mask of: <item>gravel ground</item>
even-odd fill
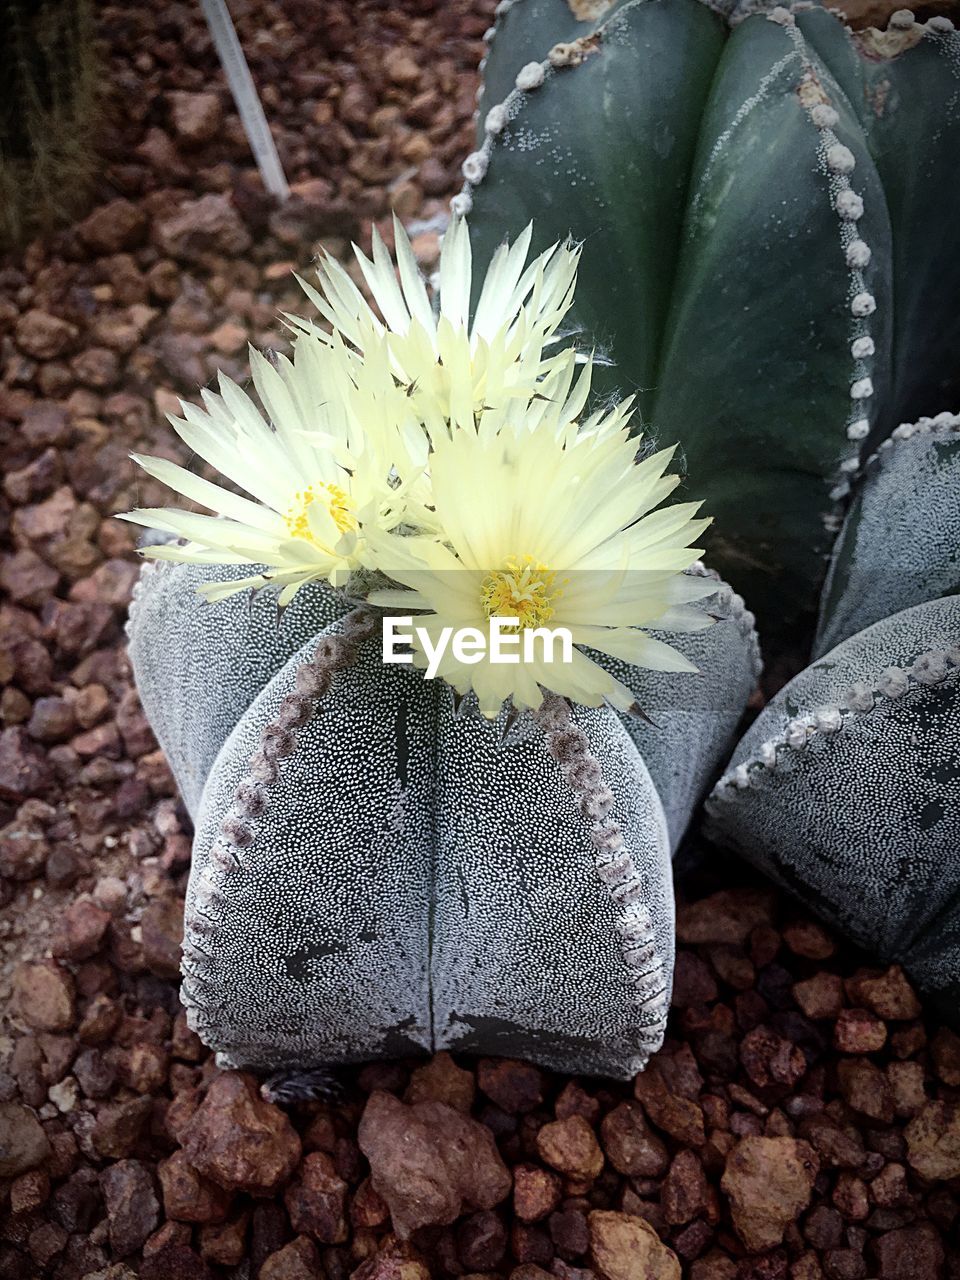
[[[417,1280],[449,1275],[571,1280],[926,1280],[960,1276],[960,1037],[928,1022],[901,971],[872,968],[789,902],[713,850],[685,884],[678,917],[679,950],[669,1043],[632,1086],[562,1078],[513,1061],[450,1059],[379,1064],[343,1074],[343,1097],[281,1107],[265,1100],[251,1076],[219,1072],[181,1014],[175,978],[191,829],[132,688],[121,629],[137,569],[131,527],[109,519],[115,511],[164,501],[162,488],[134,474],[130,448],[178,456],[162,414],[223,369],[245,378],[245,343],[283,348],[277,313],[299,303],[290,277],[322,244],[339,257],[394,205],[405,218],[430,218],[459,184],[458,164],[470,147],[476,64],[492,6],[464,1],[232,3],[295,193],[282,212],[265,199],[195,6],[153,2],[143,7],[102,7],[101,22],[116,113],[104,126],[108,166],[99,203],[79,226],[0,264],[0,446],[4,458],[0,626],[0,1001],[0,1280],[130,1279]],[[436,235],[424,232],[414,242],[425,269],[436,262]]]

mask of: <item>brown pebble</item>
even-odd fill
[[[865,1054],[879,1051],[886,1042],[887,1030],[886,1025],[865,1009],[843,1009],[838,1017],[834,1029],[834,1046],[843,1053]]]
[[[577,1181],[590,1182],[598,1177],[604,1165],[603,1152],[589,1123],[581,1115],[572,1115],[563,1120],[554,1121],[542,1126],[537,1135],[537,1149],[542,1159],[554,1169]]]

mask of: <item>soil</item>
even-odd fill
[[[345,261],[351,238],[368,242],[372,219],[390,241],[390,206],[420,225],[413,242],[425,271],[437,262],[436,218],[460,183],[459,164],[471,147],[476,68],[493,5],[462,0],[233,2],[231,6],[294,192],[282,209],[265,197],[196,5],[101,6],[99,21],[113,109],[104,115],[104,177],[97,204],[79,224],[0,262],[0,447],[4,459],[0,623],[0,1000],[0,1280],[256,1279],[423,1280],[431,1275],[572,1280],[930,1280],[960,1276],[960,1037],[927,1019],[902,972],[872,966],[743,866],[708,848],[681,888],[675,988],[668,1041],[646,1072],[628,1085],[560,1077],[514,1061],[436,1058],[342,1070],[336,1097],[269,1100],[253,1077],[220,1071],[184,1022],[176,972],[191,828],[133,690],[122,627],[136,574],[135,531],[111,515],[168,496],[128,460],[131,449],[179,457],[164,414],[224,370],[246,381],[245,344],[284,349],[280,312],[301,305],[292,275],[323,247]]]

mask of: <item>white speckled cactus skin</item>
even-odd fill
[[[711,830],[860,944],[885,959],[901,961],[927,993],[944,996],[954,1018],[960,986],[960,702],[960,596],[950,596],[909,608],[854,635],[806,668],[771,701],[742,740],[707,804]]]
[[[960,590],[960,416],[946,412],[898,427],[866,465],[836,545],[822,600],[814,654],[819,655],[871,624],[909,606]]]
[[[205,579],[229,580],[249,573],[248,566],[219,565],[214,574],[197,566],[146,561],[134,590],[134,606],[128,626],[129,649],[145,711],[166,754],[190,814],[195,818],[204,782],[227,735],[270,677],[316,632],[348,611],[349,605],[333,593],[310,584],[302,590],[278,620],[275,600],[266,594],[240,593],[210,608],[196,590]]]
[[[227,1063],[270,1072],[441,1048],[522,1055],[557,1069],[629,1077],[661,1042],[669,998],[674,949],[670,831],[658,787],[668,794],[673,830],[679,836],[723,754],[755,682],[759,661],[751,617],[722,583],[703,607],[728,619],[701,633],[670,638],[709,668],[704,677],[625,671],[661,729],[644,725],[639,745],[651,754],[653,778],[637,749],[638,728],[608,709],[571,711],[564,701],[550,698],[538,716],[486,723],[439,682],[427,682],[409,667],[383,665],[375,622],[322,586],[309,589],[278,625],[270,600],[236,599],[222,625],[238,628],[229,639],[214,625],[223,606],[197,603],[196,586],[223,568],[165,567],[145,573],[129,623],[131,657],[145,706],[196,817],[196,840],[187,904],[183,996],[192,1023]],[[719,698],[712,680],[718,672],[727,683]]]

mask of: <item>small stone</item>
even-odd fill
[[[219,96],[212,92],[196,92],[174,91],[168,95],[172,122],[177,135],[181,140],[190,145],[200,145],[213,139],[220,128],[222,120],[222,109]]]
[[[784,1085],[791,1088],[802,1078],[806,1070],[806,1060],[802,1050],[767,1027],[757,1026],[747,1033],[740,1045],[740,1060],[748,1076],[755,1085],[762,1088],[774,1085]]]
[[[242,1190],[254,1195],[269,1195],[285,1183],[294,1171],[302,1154],[300,1139],[283,1110],[261,1099],[257,1082],[252,1076],[238,1072],[226,1072],[216,1077],[192,1120],[184,1137],[183,1146],[189,1162],[199,1173],[228,1190]]]
[[[920,1176],[931,1181],[946,1180],[960,1176],[960,1103],[954,1101],[939,1100],[930,1102],[905,1126],[904,1135],[908,1150],[907,1158],[910,1165]]]
[[[0,799],[17,803],[29,797],[42,794],[52,786],[53,774],[48,761],[24,728],[20,726],[13,726],[0,731]]]
[[[806,1017],[813,1019],[837,1019],[843,1006],[843,981],[838,975],[824,971],[814,974],[811,978],[794,983],[792,993],[798,1005]]]
[[[922,1063],[911,1061],[887,1063],[886,1073],[896,1115],[900,1117],[912,1117],[926,1104],[927,1097],[924,1085],[924,1068]]]
[[[72,707],[62,697],[41,697],[36,700],[27,727],[28,734],[37,741],[48,743],[60,742],[70,737],[75,730],[76,725]]]
[[[555,1173],[531,1164],[520,1164],[514,1168],[513,1204],[516,1216],[525,1222],[535,1222],[545,1218],[556,1209],[562,1199],[563,1185]]]
[[[706,1209],[709,1195],[707,1181],[700,1160],[694,1151],[682,1150],[675,1156],[661,1188],[661,1206],[665,1222],[675,1226],[690,1222]]]
[[[690,945],[726,943],[743,946],[756,924],[772,924],[774,905],[774,896],[769,890],[738,889],[720,891],[696,902],[679,905],[677,912],[677,941]]]
[[[657,1070],[652,1065],[645,1071],[636,1077],[634,1088],[636,1097],[642,1102],[645,1112],[655,1126],[683,1145],[697,1147],[702,1146],[706,1140],[702,1107],[697,1102],[669,1090]]]
[[[75,326],[60,318],[36,308],[27,311],[18,320],[15,331],[15,338],[18,346],[23,353],[37,360],[52,360],[64,354],[72,347],[78,336],[78,331]]]
[[[879,1051],[886,1042],[887,1034],[886,1026],[865,1009],[843,1009],[838,1017],[834,1029],[834,1043],[836,1048],[845,1053],[863,1054]]]
[[[481,1059],[477,1069],[477,1082],[481,1091],[503,1111],[509,1114],[523,1114],[533,1110],[543,1102],[543,1076],[539,1069],[530,1064],[508,1059]]]
[[[14,1178],[41,1165],[51,1153],[50,1142],[35,1115],[30,1109],[14,1101],[0,1102],[0,1178]]]
[[[131,1155],[138,1145],[141,1135],[150,1118],[153,1108],[152,1100],[148,1097],[139,1097],[131,1100],[100,1107],[91,1136],[91,1143],[97,1154],[105,1158],[120,1159]]]
[[[841,1092],[848,1106],[866,1116],[885,1124],[891,1123],[894,1117],[893,1099],[886,1076],[873,1062],[865,1058],[847,1058],[837,1063],[837,1077]]]
[[[511,1177],[498,1152],[491,1131],[443,1102],[427,1101],[408,1106],[383,1090],[375,1090],[369,1097],[359,1127],[358,1144],[370,1163],[372,1185],[389,1207],[395,1232],[403,1239],[419,1226],[453,1223],[465,1204],[472,1209],[489,1209],[504,1200],[511,1190]]]
[[[869,1185],[869,1197],[878,1206],[892,1208],[908,1202],[910,1194],[907,1179],[907,1172],[904,1166],[898,1163],[892,1163],[885,1166]]]
[[[721,1186],[730,1203],[735,1230],[748,1249],[754,1252],[774,1248],[781,1243],[787,1226],[808,1206],[819,1167],[818,1157],[807,1142],[785,1137],[746,1136],[740,1139],[727,1158]]]
[[[602,1170],[604,1161],[603,1153],[591,1127],[582,1116],[574,1115],[565,1119],[547,1123],[537,1133],[537,1149],[542,1159],[553,1168],[578,1182],[589,1182],[597,1178]]]
[[[76,1108],[80,1096],[79,1083],[72,1074],[49,1088],[48,1093],[49,1101],[53,1103],[61,1114],[68,1114]]]
[[[863,1166],[866,1154],[862,1141],[851,1126],[841,1127],[833,1117],[826,1113],[816,1113],[803,1116],[798,1126],[799,1135],[813,1146],[823,1164],[828,1167],[858,1169]]]
[[[590,1213],[588,1217],[591,1262],[603,1280],[680,1280],[681,1272],[679,1260],[674,1252],[662,1243],[653,1227],[642,1218],[619,1212],[598,1210]]]
[[[312,1240],[305,1236],[298,1236],[297,1238],[277,1251],[270,1254],[259,1269],[258,1280],[316,1280],[324,1274],[317,1249]]]
[[[467,1115],[471,1110],[475,1093],[475,1082],[473,1073],[457,1066],[449,1053],[443,1051],[434,1055],[429,1062],[413,1071],[404,1098],[405,1103],[412,1104],[427,1100],[442,1102]]]
[[[78,899],[69,906],[60,919],[51,947],[55,956],[75,961],[87,959],[96,954],[102,945],[112,916],[89,899]]]
[[[412,55],[402,48],[393,48],[388,51],[383,58],[383,67],[389,80],[394,84],[407,89],[416,84],[420,77],[420,70]]]
[[[104,255],[117,253],[123,250],[137,247],[142,241],[146,228],[146,217],[140,205],[126,199],[118,198],[99,206],[76,227],[77,233],[86,246],[95,253]]]
[[[347,1225],[345,1215],[345,1207],[348,1185],[338,1174],[330,1156],[322,1152],[313,1152],[304,1157],[296,1178],[287,1188],[284,1194],[284,1201],[294,1230],[309,1235],[326,1244],[340,1244],[347,1239]]]
[[[157,1165],[157,1172],[162,1189],[164,1212],[169,1219],[193,1223],[211,1223],[224,1221],[229,1211],[232,1197],[230,1193],[214,1183],[202,1177],[190,1163],[181,1149]]]
[[[11,1210],[15,1215],[33,1213],[45,1204],[50,1195],[50,1177],[46,1170],[35,1168],[20,1174],[11,1182],[9,1190]]]
[[[498,1266],[503,1259],[507,1245],[507,1232],[498,1214],[492,1210],[483,1210],[464,1219],[458,1225],[456,1233],[457,1253],[462,1264],[472,1272],[487,1272]]]
[[[100,1184],[108,1215],[111,1247],[118,1256],[126,1257],[140,1248],[159,1222],[159,1203],[155,1194],[153,1180],[147,1165],[138,1160],[126,1159],[108,1166],[100,1173]]]
[[[783,930],[783,939],[790,951],[803,958],[814,960],[824,960],[830,957],[836,949],[835,942],[827,931],[817,922],[807,919],[800,919],[787,924]]]
[[[876,1261],[879,1280],[939,1280],[943,1273],[945,1255],[940,1235],[933,1224],[927,1222],[886,1232],[871,1243]]]
[[[28,1025],[38,1030],[52,1032],[64,1032],[71,1029],[76,1018],[75,986],[71,974],[54,960],[22,963],[14,973],[14,1001],[19,1014]]]
[[[554,1114],[556,1119],[564,1119],[575,1114],[581,1115],[594,1128],[600,1116],[601,1107],[598,1099],[575,1080],[568,1080],[554,1102]]]
[[[201,263],[206,255],[213,253],[237,256],[244,253],[250,248],[251,238],[227,196],[215,194],[208,194],[197,199],[184,201],[176,212],[158,222],[154,229],[157,242],[162,251],[174,259],[190,263]]]
[[[14,820],[0,830],[0,875],[13,880],[26,882],[42,874],[50,852],[50,846],[44,831],[38,823],[30,821],[25,811],[28,805],[36,802],[28,801],[21,806]]]
[[[881,973],[860,970],[845,982],[848,997],[856,1005],[866,1009],[885,1021],[911,1020],[921,1015],[920,1003],[902,968],[898,965],[894,965]]]
[[[960,1036],[946,1027],[940,1027],[930,1043],[931,1054],[936,1075],[942,1082],[952,1087],[960,1086]]]
[[[620,1173],[630,1177],[653,1178],[661,1176],[668,1167],[669,1159],[665,1145],[651,1129],[639,1103],[627,1101],[621,1103],[604,1117],[601,1123],[601,1136],[604,1150],[612,1166]]]
[[[200,1228],[200,1254],[206,1261],[222,1266],[231,1267],[238,1266],[246,1256],[246,1237],[249,1220],[249,1211],[241,1211],[239,1214],[222,1223],[207,1223]]]
[[[180,973],[181,948],[183,937],[183,899],[165,896],[149,902],[141,918],[141,932],[144,962],[151,972],[162,978],[177,979]]]

